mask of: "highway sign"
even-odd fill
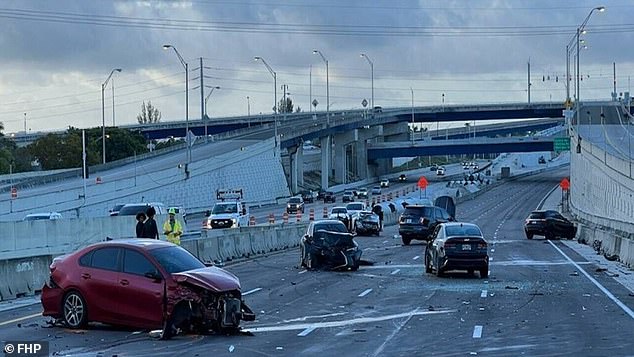
[[[365,99],[363,99],[363,101],[361,103],[364,108],[368,105],[368,101]]]
[[[428,186],[428,182],[424,176],[421,176],[417,183],[417,186],[422,189],[424,189]]]
[[[316,100],[318,99],[314,99],[312,102],[313,107],[317,108],[315,107],[320,103]]]
[[[561,151],[569,151],[570,149],[570,138],[568,137],[557,137],[559,138],[554,138],[554,151],[560,152]]]
[[[563,178],[560,183],[560,186],[563,191],[568,191],[570,188],[570,183],[568,179],[567,178]]]

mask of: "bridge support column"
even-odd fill
[[[288,149],[289,153],[290,164],[291,170],[290,168],[291,190],[295,195],[299,190],[299,185],[303,185],[303,146],[299,144],[299,146]]]
[[[329,185],[330,167],[331,167],[330,163],[331,159],[331,136],[327,136],[320,138],[321,152],[321,188],[324,190],[328,189]]]
[[[356,173],[360,180],[368,179],[369,175],[369,167],[367,161],[367,140],[360,140],[355,143],[355,146]]]

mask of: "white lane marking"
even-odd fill
[[[307,323],[286,325],[266,326],[259,326],[243,329],[243,331],[254,332],[272,332],[298,330],[303,330],[310,327],[319,328],[341,327],[358,324],[367,323],[371,323],[396,319],[412,316],[432,315],[441,314],[454,313],[458,310],[420,311],[416,309],[411,311],[403,313],[374,317],[369,317],[353,319],[349,319],[338,321],[315,323]]]
[[[401,331],[404,326],[410,321],[413,315],[409,315],[407,319],[397,326],[394,330],[385,340],[374,352],[372,356],[375,357],[379,356],[381,354],[388,343],[397,333]],[[418,311],[418,307],[415,311],[415,312]]]
[[[306,316],[298,318],[286,320],[283,320],[283,323],[295,322],[306,321],[307,319],[320,318],[332,317],[337,316],[341,316],[346,314],[345,312],[341,312],[339,313],[335,313],[320,315],[316,315]]]
[[[481,298],[486,298],[488,294],[488,291],[486,290],[482,290],[481,294]]]
[[[480,325],[476,325],[474,328],[473,334],[472,337],[475,338],[481,338],[482,334],[483,327]]]
[[[396,274],[401,271],[399,270],[401,269],[396,269],[389,274],[394,275]]]
[[[256,288],[254,289],[253,289],[242,294],[242,296],[250,295],[251,294],[259,291],[263,289],[261,288]]]
[[[417,256],[413,257],[413,260],[416,260],[420,258],[420,256]]]
[[[24,307],[39,304],[42,302],[39,296],[35,296],[33,297],[25,298],[12,300],[4,301],[0,304],[0,312],[7,311]]]
[[[17,322],[30,319],[37,317],[41,317],[42,315],[42,313],[40,312],[35,314],[34,314],[18,318],[6,321],[0,322],[0,326],[6,325]]]
[[[298,273],[298,274],[302,274],[307,272],[309,270],[303,270]]]
[[[371,288],[367,289],[358,295],[358,297],[363,297],[369,294],[369,293],[374,289]]]
[[[364,270],[367,269],[391,269],[398,268],[402,269],[413,268],[423,268],[423,264],[405,264],[401,265],[382,265],[368,266],[364,266]]]
[[[300,337],[304,337],[306,336],[312,332],[317,328],[313,326],[307,328],[298,334],[296,335]]]
[[[556,249],[557,251],[580,271],[596,286],[609,298],[614,302],[634,320],[634,312],[629,307],[624,304],[609,291],[583,269],[582,269],[580,265],[576,263],[558,247],[553,243],[548,239],[548,243]]]

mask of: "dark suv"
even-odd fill
[[[413,205],[408,205],[405,210],[401,215],[399,219],[399,233],[402,238],[403,245],[409,245],[412,239],[423,240],[428,241],[430,235],[437,224],[454,220],[445,209],[433,206]]]
[[[543,210],[539,211],[533,211],[525,221],[524,229],[527,239],[532,239],[534,235],[542,235],[547,239],[551,239],[557,237],[561,237],[569,239],[573,239],[576,234],[576,228],[573,223],[568,220],[557,211],[553,210]]]
[[[286,209],[287,213],[292,214],[290,213],[304,212],[304,202],[302,198],[300,197],[291,197],[288,202],[287,204],[287,208]]]
[[[324,191],[323,199],[324,203],[326,203],[330,202],[335,203],[336,201],[335,193],[331,191],[326,191],[325,193]]]

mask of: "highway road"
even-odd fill
[[[632,293],[569,247],[578,243],[525,238],[522,229],[523,220],[568,171],[558,170],[511,182],[495,188],[473,200],[458,204],[458,219],[479,224],[488,240],[491,262],[489,279],[480,279],[477,274],[451,273],[443,278],[425,274],[423,268],[424,246],[420,243],[405,247],[395,237],[397,227],[388,227],[380,237],[358,237],[358,242],[364,249],[363,257],[374,265],[362,266],[358,272],[306,271],[297,267],[299,253],[295,249],[226,266],[228,270],[240,277],[246,301],[257,314],[257,320],[242,326],[254,335],[222,336],[181,336],[169,341],[157,341],[145,332],[102,325],[93,325],[87,330],[73,331],[58,327],[47,327],[45,319],[38,315],[42,307],[35,305],[0,312],[0,334],[3,340],[24,339],[50,342],[52,354],[71,356],[294,356],[303,355],[338,356],[470,356],[631,356],[634,352],[634,321]]]

